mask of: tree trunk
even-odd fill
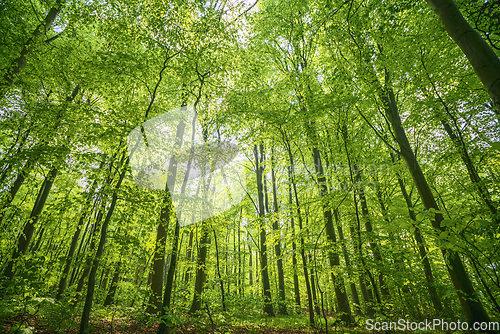
[[[190,278],[191,264],[193,260],[192,259],[192,253],[193,241],[194,233],[192,227],[189,232],[189,241],[188,246],[186,252],[186,259],[188,263],[187,270],[186,268],[185,276],[184,281],[185,279],[186,284],[189,283]]]
[[[411,199],[407,191],[404,183],[402,179],[398,176],[398,181],[400,188],[402,194],[404,198],[408,208],[409,217],[414,223],[414,237],[417,244],[424,269],[426,280],[428,292],[435,309],[440,316],[443,311],[442,303],[438,293],[437,293],[435,281],[433,275],[432,270],[425,246],[424,240],[420,230],[416,224],[416,217]]]
[[[26,164],[22,167],[17,176],[14,182],[10,188],[9,191],[8,197],[2,205],[2,207],[0,210],[0,223],[2,222],[5,215],[7,209],[14,199],[17,193],[24,182],[29,170],[31,169],[32,162],[29,159]]]
[[[239,291],[238,291],[240,296],[243,296],[244,291],[243,293],[242,276],[242,269],[241,250],[241,224],[238,224],[238,283]],[[225,305],[223,305],[223,306],[225,310]],[[217,255],[218,257],[218,253],[217,251]]]
[[[263,146],[259,145],[259,152],[256,144],[254,147],[254,151],[257,180],[258,198],[260,225],[260,268],[263,286],[264,302],[264,312],[271,316],[275,316],[272,304],[272,300],[268,270],[267,257],[266,232],[264,220],[265,213],[264,208],[264,199],[263,180],[264,168],[263,161],[264,163]]]
[[[201,237],[199,242],[197,262],[197,266],[194,293],[192,303],[190,309],[188,313],[193,314],[200,310],[201,310],[201,295],[206,277],[205,272],[206,261],[208,244],[210,243],[210,239],[208,234],[208,230],[207,221],[203,220],[201,224]]]
[[[278,283],[278,287],[280,300],[278,313],[281,315],[286,315],[287,313],[286,307],[285,286],[283,264],[282,254],[281,249],[280,238],[276,238],[275,245],[275,253],[277,261]],[[273,165],[271,169],[272,184],[273,198],[273,210],[276,215],[278,215],[279,211],[278,205],[276,181],[274,169],[274,155],[271,157]],[[278,217],[273,217],[273,229],[275,234],[280,234],[280,231]]]
[[[170,221],[170,212],[171,200],[169,192],[168,185],[174,187],[177,173],[177,164],[178,154],[174,153],[170,159],[169,164],[162,210],[160,214],[160,221],[158,226],[154,256],[152,277],[150,286],[152,291],[146,312],[151,314],[161,312],[162,306],[162,293],[164,276],[165,256],[165,246],[168,228]],[[186,124],[182,118],[177,126],[176,132],[175,147],[181,148],[183,142],[184,132]],[[183,97],[183,101],[181,105],[181,109],[186,107],[187,101],[185,97]]]
[[[337,243],[331,210],[325,201],[322,205],[324,222],[326,226],[326,231],[327,239],[331,245],[330,244],[328,255],[329,260],[332,271],[332,278],[334,285],[334,289],[336,297],[337,305],[339,309],[341,321],[347,324],[351,324],[353,320],[348,298],[345,289],[344,281],[341,276],[337,275],[336,268],[340,268],[340,260],[338,252],[334,251],[335,245]],[[320,153],[317,147],[313,147],[313,155],[315,166],[315,171],[317,175],[319,188],[318,188],[320,199],[328,195],[328,190],[322,164]]]
[[[58,289],[56,295],[56,299],[60,300],[66,288],[69,274],[72,262],[74,258],[74,253],[75,253],[82,227],[87,216],[87,211],[92,199],[92,195],[95,191],[97,184],[97,178],[92,184],[90,193],[86,195],[86,201],[83,207],[83,212],[80,218],[73,236],[68,254],[67,254],[62,274],[58,285]],[[104,159],[100,164],[99,169],[103,169],[104,163]]]
[[[321,313],[317,297],[316,288],[315,276],[314,265],[311,265],[310,271],[310,275],[311,287],[314,309],[317,315],[321,315]],[[309,264],[313,263],[312,253],[309,253]],[[306,224],[307,226],[307,221]]]
[[[301,232],[300,241],[300,252],[302,261],[307,294],[308,298],[308,302],[309,320],[310,326],[315,327],[314,314],[314,310],[312,294],[310,282],[308,273],[307,264],[307,260],[305,255],[304,244],[304,239]],[[294,178],[294,162],[292,153],[291,148],[287,140],[286,143],[286,148],[288,152],[290,167],[289,172],[290,182],[293,188],[295,199],[295,203],[297,212],[297,216],[299,225],[299,231],[302,232],[303,230],[302,218],[301,213],[297,189]]]
[[[298,265],[296,257],[297,252],[295,240],[295,229],[293,213],[291,210],[290,215],[290,226],[292,234],[292,254],[293,276],[294,288],[295,302],[297,306],[301,307],[300,294],[298,276]],[[291,180],[292,176],[291,167],[288,168],[289,174],[289,201],[290,207],[293,203],[292,198],[292,189]]]
[[[161,299],[162,293],[163,282],[165,261],[165,246],[167,235],[167,230],[168,226],[164,226],[162,221],[160,222],[157,228],[155,248],[153,256],[153,262],[152,267],[151,280],[150,284],[151,294],[149,298],[148,305],[145,311],[147,313],[154,314],[160,312],[162,303]],[[162,202],[165,203],[166,199]],[[164,210],[162,207],[162,212]]]
[[[4,203],[2,203],[2,208],[0,208],[0,224],[4,217],[7,207],[11,204],[15,197],[25,180],[26,176],[28,176],[32,168],[35,164],[38,159],[37,155],[34,157],[30,156],[27,160],[26,164],[21,168],[18,175],[16,179],[10,188],[8,197]],[[55,134],[59,127],[61,120],[63,112],[67,109],[67,106],[75,99],[81,87],[77,84],[70,95],[66,97],[66,99],[59,111],[58,117],[58,121],[53,129]],[[47,139],[42,142],[42,146],[48,143]],[[0,97],[1,100],[1,94]]]
[[[166,315],[167,311],[170,312],[170,308],[172,291],[174,278],[174,274],[176,269],[178,254],[179,233],[180,229],[179,221],[176,219],[173,244],[170,263],[167,278],[163,300],[161,314],[162,317]],[[168,332],[167,327],[165,322],[161,321],[158,328],[157,334],[163,334]],[[171,208],[170,212],[173,213],[173,207],[171,203]]]
[[[493,220],[496,224],[500,224],[500,217],[497,216],[498,210],[491,198],[491,194],[487,188],[483,183],[479,174],[469,155],[463,136],[462,131],[459,126],[456,119],[450,111],[448,106],[442,98],[431,77],[427,70],[424,62],[422,58],[422,65],[432,86],[435,95],[439,100],[445,110],[446,113],[455,126],[456,134],[447,120],[442,118],[440,114],[435,116],[441,118],[440,122],[460,155],[463,162],[466,168],[470,178],[478,193],[492,214]]]
[[[370,234],[374,231],[371,222],[371,217],[369,213],[366,198],[364,192],[361,179],[361,171],[357,172],[358,190],[358,196],[359,194],[362,210],[362,214],[365,219],[365,227],[366,231]],[[378,243],[372,239],[374,238],[369,236],[369,244],[374,256],[375,261],[378,266],[382,266],[383,262]],[[386,297],[387,300],[390,296],[385,280],[384,276],[380,267],[379,267],[378,271],[379,271],[378,279],[382,296]],[[374,291],[377,295],[378,293],[376,286],[374,286]]]
[[[45,17],[44,22],[39,24],[25,44],[20,54],[12,63],[7,71],[4,75],[3,79],[0,85],[0,99],[3,98],[7,90],[14,82],[15,78],[21,71],[26,65],[27,61],[26,57],[31,50],[30,48],[35,44],[39,42],[40,38],[44,36],[48,30],[52,25],[57,16],[60,12],[62,8],[62,0],[57,0],[54,7],[51,8]]]
[[[338,212],[334,210],[334,216],[336,220],[338,233],[339,235],[339,239],[342,244],[342,250],[346,267],[348,269],[348,273],[351,279],[352,273],[350,269],[351,267],[350,259],[348,251],[344,241],[343,230],[339,220],[338,222]],[[351,280],[350,286],[353,302],[355,306],[355,311],[356,315],[360,315],[361,313],[359,297],[357,291],[355,283]]]
[[[40,189],[29,219],[24,228],[23,231],[19,237],[16,248],[11,259],[8,263],[3,275],[10,280],[14,277],[15,272],[14,267],[15,262],[20,256],[26,252],[35,230],[35,226],[42,212],[52,186],[58,172],[58,168],[53,168],[45,178]]]
[[[249,270],[250,268],[249,275],[249,285],[252,286],[253,286],[253,270],[252,253],[253,253],[251,248],[250,244],[248,245],[249,249]]]
[[[442,125],[450,138],[459,152],[462,160],[468,172],[469,176],[479,195],[483,200],[486,205],[492,214],[493,220],[496,224],[500,224],[500,217],[498,217],[498,210],[493,203],[488,189],[484,186],[482,181],[469,155],[462,136],[459,131],[459,136],[455,135],[449,124],[445,120],[441,120]]]
[[[357,196],[354,190],[355,185],[353,172],[351,166],[353,166],[351,162],[350,155],[347,144],[347,126],[345,123],[342,127],[342,136],[347,159],[348,161],[350,181],[351,183],[351,188],[345,191],[353,191],[353,201],[355,212],[356,224],[356,228],[351,225],[350,228],[351,238],[354,244],[354,247],[358,255],[357,259],[358,265],[358,275],[361,294],[365,304],[365,311],[368,316],[373,316],[375,312],[372,306],[372,299],[368,291],[366,284],[366,277],[368,273],[363,256],[362,248],[360,220]]]
[[[76,307],[76,306],[79,301],[81,292],[84,286],[85,280],[89,274],[92,263],[93,252],[95,248],[95,239],[94,234],[98,230],[97,226],[99,226],[103,216],[102,210],[98,211],[96,221],[95,223],[90,236],[89,235],[90,244],[89,248],[87,252],[88,253],[84,265],[83,271],[78,281],[76,290],[75,294],[75,298],[72,304],[72,308]],[[87,250],[84,247],[83,254]],[[76,278],[77,274],[76,272],[75,276]]]
[[[219,251],[216,233],[214,229],[213,234],[214,232],[214,239],[216,250],[216,254],[217,274],[220,282],[221,292],[222,307],[224,312],[226,312],[225,293],[224,288],[224,284],[223,280],[221,276],[220,270],[219,255]]]
[[[92,305],[96,279],[96,274],[103,251],[107,236],[107,229],[116,205],[118,196],[118,192],[124,177],[127,170],[125,166],[129,163],[128,157],[124,164],[122,164],[123,171],[121,172],[120,177],[115,187],[110,207],[102,226],[98,248],[92,265],[87,286],[88,286],[85,303],[82,314],[79,333],[81,334],[85,334],[89,332],[89,322]]]
[[[117,289],[117,287],[119,279],[120,271],[122,263],[123,262],[119,261],[116,266],[116,267],[112,280],[110,288],[104,302],[103,306],[108,306],[113,304]]]
[[[386,114],[391,124],[394,134],[400,148],[400,153],[408,168],[416,186],[426,210],[434,210],[434,217],[431,221],[433,227],[439,231],[445,232],[447,227],[441,227],[441,223],[444,219],[442,214],[439,212],[439,208],[432,192],[414,154],[402,125],[393,91],[388,85],[390,81],[389,73],[386,70],[386,87],[380,92],[380,96],[384,104]],[[483,307],[477,294],[474,289],[460,257],[457,252],[448,250],[441,248],[444,257],[447,261],[447,269],[459,299],[464,315],[471,326],[476,322],[489,322],[489,317]]]
[[[491,48],[481,37],[478,32],[473,29],[463,16],[453,0],[427,0],[427,2],[438,16],[447,32],[465,54],[487,91],[493,102],[496,109],[497,116],[500,116],[500,59]]]

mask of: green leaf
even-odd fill
[[[440,226],[443,227],[452,226],[456,223],[451,219],[446,218],[445,220],[444,218],[442,222],[441,220]]]
[[[495,150],[500,152],[500,142],[496,142],[491,144],[491,149]]]

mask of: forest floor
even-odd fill
[[[383,331],[367,330],[364,325],[359,323],[352,327],[342,327],[336,324],[334,317],[328,317],[328,331],[325,330],[324,321],[315,328],[308,327],[308,317],[303,315],[277,316],[273,318],[251,315],[225,318],[217,314],[212,314],[212,320],[208,317],[182,318],[171,318],[174,324],[170,326],[169,334],[202,333],[221,334],[306,334],[318,333],[369,334],[408,333],[420,333],[424,331]],[[27,314],[19,315],[4,318],[0,316],[0,333],[13,334],[42,334],[79,333],[79,317],[54,317],[49,319],[42,314]],[[122,314],[118,317],[105,315],[92,315],[90,323],[90,334],[97,334],[111,333],[116,334],[156,334],[159,323],[157,318],[136,316],[127,317]],[[446,333],[436,329],[433,334]],[[466,333],[461,331],[454,331],[453,333]]]
[[[208,321],[190,323],[188,322],[170,327],[170,334],[199,333],[228,334],[232,333],[239,334],[253,333],[266,334],[299,334],[326,333],[324,327],[320,329],[312,329],[302,324],[293,323],[296,317],[290,317],[291,322],[291,326],[275,326],[276,324],[257,323],[251,324],[234,324],[213,325]],[[27,316],[18,316],[4,320],[0,327],[1,333],[30,334],[35,334],[78,333],[77,318],[70,322],[73,324],[63,330],[60,324],[51,323],[47,323],[36,316],[31,315]],[[90,325],[91,333],[96,334],[112,333],[117,334],[130,334],[134,333],[141,334],[155,334],[158,328],[158,323],[149,324],[142,321],[124,318],[109,320],[105,318],[96,319],[94,318]],[[375,331],[369,331],[359,328],[343,328],[330,326],[328,333],[350,333],[354,334],[371,333],[378,333]]]

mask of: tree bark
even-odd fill
[[[278,286],[280,301],[278,311],[279,315],[286,315],[287,313],[286,306],[285,285],[282,254],[280,240],[278,237],[275,242],[275,253],[277,265],[278,279]],[[274,153],[271,158],[273,165],[271,169],[272,186],[273,196],[273,210],[276,215],[279,213],[276,182],[274,167]],[[280,231],[278,217],[273,217],[273,229],[275,234],[280,234]]]
[[[26,65],[27,61],[26,57],[29,53],[32,46],[38,42],[40,38],[44,36],[55,20],[57,16],[60,12],[62,8],[63,0],[57,0],[54,7],[51,8],[44,19],[44,22],[39,24],[25,44],[20,54],[12,63],[7,71],[4,75],[3,79],[0,85],[0,99],[3,98],[7,90],[14,82],[16,75],[18,75]]]
[[[15,272],[14,267],[15,262],[20,256],[26,252],[35,230],[35,226],[39,219],[44,207],[54,181],[58,172],[58,168],[53,168],[45,178],[40,189],[29,219],[24,228],[23,231],[19,237],[16,248],[11,259],[10,259],[4,272],[4,276],[10,280],[14,277]]]
[[[90,193],[86,194],[86,201],[83,207],[83,212],[80,218],[78,223],[70,245],[70,248],[66,257],[65,263],[61,277],[58,285],[58,289],[56,295],[56,299],[60,300],[66,288],[69,274],[71,266],[78,243],[80,232],[81,234],[81,229],[87,216],[87,211],[92,199],[92,195],[94,192],[97,185],[97,180],[94,180],[93,184],[92,184]],[[104,159],[100,164],[99,169],[103,169],[104,163]]]
[[[312,264],[311,267],[309,271],[310,273],[310,277],[312,296],[315,313],[318,315],[321,315],[321,312],[319,306],[316,290],[315,274],[314,267]],[[312,253],[309,253],[309,263],[313,263]],[[307,222],[306,220],[306,224],[307,226]]]
[[[122,262],[120,261],[119,261],[116,266],[115,272],[114,272],[110,288],[104,302],[103,306],[108,306],[113,304],[117,289]]]
[[[312,292],[309,278],[307,264],[307,260],[305,255],[304,244],[304,239],[301,232],[300,240],[300,253],[302,261],[305,281],[306,285],[306,290],[308,298],[309,324],[313,327],[315,326],[314,313],[314,308],[313,303]],[[294,174],[294,162],[292,153],[291,148],[288,141],[285,140],[286,149],[287,149],[289,158],[290,166],[289,172],[290,182],[293,188],[294,195],[295,199],[296,211],[297,216],[299,225],[299,231],[302,232],[303,230],[302,217],[300,208],[298,195],[297,188],[295,183]]]
[[[351,188],[345,191],[353,191],[353,199],[356,221],[356,227],[351,225],[350,228],[351,237],[358,256],[357,260],[358,264],[358,276],[360,289],[363,300],[365,304],[365,311],[368,316],[373,316],[375,312],[372,306],[372,298],[368,291],[366,284],[366,277],[369,273],[366,267],[363,255],[362,248],[360,220],[357,196],[353,186],[355,185],[350,155],[347,144],[348,135],[347,134],[347,126],[345,123],[342,127],[342,136],[349,168],[349,173],[351,184]]]
[[[264,169],[263,163],[264,159],[263,150],[263,145],[259,145],[259,151],[256,144],[254,147],[254,151],[257,180],[258,198],[260,225],[260,268],[263,286],[264,302],[264,312],[271,316],[275,317],[272,302],[272,298],[270,289],[270,285],[268,269],[267,248],[266,240],[267,234],[264,221],[265,212],[264,203],[263,177]]]
[[[124,177],[127,170],[125,166],[128,164],[129,160],[128,158],[122,166],[123,170],[115,187],[111,203],[107,214],[102,226],[98,248],[96,252],[91,269],[87,286],[87,293],[81,319],[79,334],[85,334],[89,333],[89,322],[92,305],[96,279],[96,275],[103,251],[107,236],[107,232],[108,226],[115,208],[118,197],[118,192]]]
[[[365,219],[365,228],[367,232],[371,234],[373,231],[373,229],[365,195],[361,180],[361,171],[357,172],[358,190],[358,196],[359,194],[362,210],[362,215]],[[374,256],[375,261],[378,266],[382,266],[383,262],[378,243],[372,239],[374,238],[369,236],[369,244]],[[381,269],[379,267],[378,271],[379,271],[378,279],[382,296],[390,299],[390,296],[385,280],[384,276]],[[374,286],[374,291],[377,295],[378,293],[376,286]]]
[[[217,239],[215,229],[214,232],[214,238],[216,249],[216,256],[217,272],[220,283],[221,291],[221,296],[223,311],[226,312],[225,293],[224,288],[224,284],[223,280],[221,276],[220,270],[219,255],[219,251]]]
[[[184,281],[187,283],[189,283],[190,278],[191,264],[193,260],[192,257],[193,257],[192,254],[193,240],[194,234],[192,227],[189,231],[189,239],[188,246],[186,252],[186,259],[188,262],[188,266],[185,272],[185,276]]]
[[[399,113],[392,88],[389,87],[390,81],[389,73],[386,70],[386,85],[383,89],[379,91],[381,99],[384,105],[385,111],[394,133],[400,149],[400,153],[408,168],[416,186],[426,210],[434,210],[434,217],[431,221],[433,227],[442,233],[446,231],[446,227],[440,227],[444,217],[439,211],[439,207],[423,173],[411,147],[401,122]],[[461,258],[457,252],[441,248],[442,253],[447,263],[447,268],[461,305],[463,313],[471,327],[474,322],[489,322],[490,319],[482,305],[462,262]]]
[[[192,303],[190,309],[188,313],[193,314],[200,310],[201,310],[201,295],[206,277],[205,272],[208,245],[210,244],[210,239],[208,233],[208,224],[206,220],[201,222],[201,237],[199,242],[197,262],[197,266],[195,284],[194,293]]]
[[[152,291],[146,312],[151,314],[161,312],[162,308],[162,293],[164,276],[165,256],[165,246],[168,228],[170,221],[171,200],[169,192],[168,185],[174,186],[177,173],[177,162],[178,156],[177,154],[173,154],[169,161],[169,164],[167,178],[165,186],[165,192],[162,209],[160,215],[160,221],[158,226],[154,256],[152,277],[150,286]],[[176,132],[175,147],[180,148],[182,145],[186,123],[182,118],[177,127]],[[181,105],[181,109],[186,107],[187,101],[185,96]]]
[[[497,116],[500,116],[500,59],[492,49],[470,25],[465,19],[453,0],[426,0],[429,5],[439,17],[444,27],[450,36],[465,54],[477,75],[483,84],[492,100],[496,109]]]
[[[252,286],[253,286],[253,266],[252,255],[253,253],[250,244],[248,245],[249,249],[249,264],[248,262],[249,268],[249,285]]]
[[[325,201],[322,204],[324,222],[326,227],[326,231],[327,239],[330,244],[328,255],[330,266],[332,270],[332,277],[337,304],[339,309],[341,321],[347,324],[353,323],[353,319],[345,287],[344,279],[335,272],[336,268],[340,268],[340,260],[338,252],[334,250],[337,240],[333,223],[332,212]],[[318,147],[313,147],[313,156],[318,182],[318,188],[320,199],[328,195],[328,188],[326,183],[326,179],[323,168],[320,153]]]
[[[173,244],[170,263],[166,281],[161,313],[162,317],[166,315],[168,309],[170,310],[172,290],[173,287],[174,275],[176,269],[178,254],[179,233],[180,229],[179,221],[176,219]],[[168,333],[168,329],[165,322],[161,321],[158,328],[157,334],[161,334]],[[170,212],[173,213],[173,206]]]
[[[438,293],[437,293],[435,281],[433,275],[432,270],[425,246],[424,240],[419,227],[415,225],[417,220],[414,210],[412,201],[407,191],[404,183],[402,179],[398,176],[398,181],[400,188],[402,194],[404,198],[408,208],[409,217],[413,222],[415,228],[414,235],[422,262],[424,269],[424,273],[426,278],[427,288],[432,302],[436,311],[441,315],[443,311],[442,303]]]
[[[346,246],[344,241],[343,230],[338,217],[338,212],[334,210],[334,216],[336,220],[337,226],[337,230],[339,235],[339,239],[342,244],[342,250],[346,267],[348,269],[348,273],[351,278],[352,274],[350,267],[351,269],[351,264],[349,254]],[[350,286],[352,299],[355,306],[355,311],[356,315],[361,314],[360,303],[358,294],[355,283],[351,280]]]
[[[298,277],[298,263],[296,257],[297,252],[295,240],[295,227],[293,213],[294,212],[290,211],[290,227],[292,235],[292,256],[293,274],[294,290],[295,302],[297,306],[301,307],[300,294],[299,284]],[[291,180],[292,176],[291,167],[288,168],[289,174],[289,202],[290,206],[293,205],[292,194],[292,189]]]

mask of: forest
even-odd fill
[[[489,0],[105,0],[1,0],[0,37],[0,332],[11,333],[327,333],[464,332],[500,333],[500,2]]]

